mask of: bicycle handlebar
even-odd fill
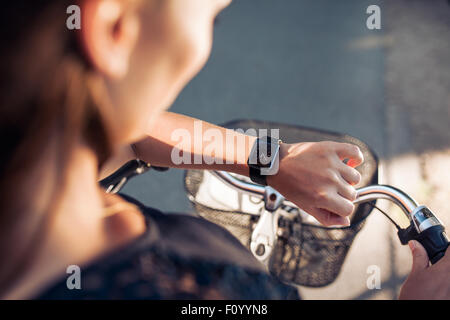
[[[358,204],[368,202],[379,199],[386,199],[392,201],[400,207],[410,220],[412,220],[410,214],[419,206],[417,202],[404,192],[394,187],[386,185],[372,185],[370,186],[364,187],[357,189],[357,198],[353,203]],[[267,187],[244,181],[237,179],[227,172],[221,171],[212,171],[213,174],[228,185],[237,190],[253,196],[264,197]]]
[[[420,206],[414,199],[404,192],[394,187],[387,185],[372,185],[357,189],[357,197],[353,204],[367,203],[374,200],[383,199],[389,200],[399,206],[410,221],[410,226],[405,229],[398,229],[398,235],[402,244],[406,244],[410,240],[417,240],[424,246],[432,263],[435,263],[444,256],[446,250],[449,245],[449,241],[446,235],[444,226],[436,216],[425,206]],[[267,221],[267,211],[274,212],[285,202],[284,197],[276,190],[268,186],[264,186],[240,180],[228,173],[223,171],[211,171],[215,176],[236,190],[254,196],[260,197],[264,199],[266,211],[264,217]],[[267,237],[272,231],[270,230],[265,232]]]

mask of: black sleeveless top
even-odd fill
[[[266,273],[263,267],[243,245],[226,230],[201,218],[177,214],[164,214],[157,210],[146,207],[128,196],[120,195],[126,200],[139,206],[147,220],[147,231],[132,242],[84,266],[80,266],[81,270],[81,289],[68,289],[66,282],[69,274],[62,274],[59,280],[39,295],[35,299],[298,299],[297,290],[280,282]]]

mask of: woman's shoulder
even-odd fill
[[[123,196],[125,200],[129,201],[138,206],[150,222],[150,229],[152,221],[158,232],[158,245],[166,250],[177,252],[180,256],[201,258],[219,262],[235,264],[244,267],[257,271],[263,271],[265,270],[261,263],[251,254],[249,250],[242,245],[240,241],[227,230],[203,218],[191,215],[175,213],[163,213],[158,210],[144,206],[136,200],[128,196]]]
[[[146,207],[130,197],[122,197],[140,207],[148,222],[148,231],[132,243],[100,259],[81,269],[81,289],[68,290],[65,278],[37,298],[44,299],[284,299],[294,292],[292,288],[281,283],[267,274],[259,263],[242,244],[227,231],[218,226],[203,219],[181,214],[165,214],[157,210]]]

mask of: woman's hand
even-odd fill
[[[418,241],[410,241],[409,245],[411,249],[413,257],[413,263],[411,272],[401,289],[399,299],[409,300],[424,299],[450,299],[450,247],[448,248],[444,257],[435,264],[430,266],[428,257],[425,249]]]
[[[313,216],[321,223],[326,226],[337,225],[349,225],[350,221],[348,217],[354,210],[353,202],[356,198],[356,189],[352,186],[360,182],[361,174],[354,168],[364,161],[362,153],[358,147],[351,144],[326,141],[327,142],[316,142],[292,144],[282,144],[280,151],[280,164],[278,174],[266,177],[268,184],[278,190],[288,199]],[[343,159],[350,159],[347,165],[343,163]]]

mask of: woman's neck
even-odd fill
[[[102,195],[97,183],[98,172],[97,168],[98,164],[95,156],[91,150],[84,146],[79,146],[73,153],[70,163],[67,168],[67,179],[63,189],[57,208],[51,217],[43,217],[50,219],[49,226],[37,255],[33,259],[32,264],[6,297],[11,299],[32,297],[57,277],[65,273],[68,265],[82,265],[97,256],[107,248],[107,240],[102,213],[103,209],[103,202]],[[49,212],[41,212],[42,216]]]

